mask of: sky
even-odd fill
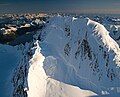
[[[103,13],[110,14],[120,14],[120,0],[0,0],[0,13],[24,13],[29,12],[33,13],[40,12],[64,12],[68,13],[66,12],[75,13],[101,13],[105,14]]]

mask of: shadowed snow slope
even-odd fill
[[[14,47],[6,45],[1,45],[0,43],[0,97],[12,97],[12,90],[13,90],[11,82],[11,77],[14,76],[10,73],[14,71],[14,68],[16,68],[17,64],[20,60],[19,60],[21,56],[21,52],[19,51],[18,51],[17,47]]]
[[[119,95],[120,91],[120,50],[118,44],[109,36],[109,32],[102,25],[87,18],[78,18],[57,16],[49,19],[49,23],[45,25],[44,29],[38,31],[36,35],[34,35],[34,40],[30,43],[25,44],[20,51],[22,52],[22,56],[19,61],[18,66],[13,75],[12,81],[13,83],[13,97],[90,97],[98,97],[95,95],[112,95],[114,94]],[[2,57],[4,54],[0,53]]]

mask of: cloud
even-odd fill
[[[6,6],[10,5],[10,3],[0,3],[0,6]]]
[[[120,2],[115,2],[117,3],[113,3],[114,6],[120,6]]]

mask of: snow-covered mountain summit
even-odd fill
[[[51,97],[86,97],[94,95],[110,94],[119,93],[120,91],[120,50],[118,44],[109,36],[109,32],[106,30],[104,26],[98,23],[87,18],[77,18],[65,16],[66,17],[59,16],[55,16],[57,17],[50,18],[49,21],[42,30],[38,31],[36,35],[34,35],[34,40],[30,43],[26,43],[25,47],[24,45],[13,47],[15,48],[19,48],[18,50],[21,57],[19,58],[18,62],[18,66],[13,75],[12,79],[13,87],[13,92],[12,90],[13,97]],[[0,53],[0,56],[2,56],[2,53]]]
[[[57,62],[56,65],[51,63],[54,67],[56,67],[54,71],[51,76],[50,71],[45,69],[47,74],[52,77],[61,81],[81,87],[92,88],[95,92],[99,92],[99,93],[103,91],[111,92],[111,87],[113,88],[112,91],[116,91],[120,84],[119,83],[119,73],[120,69],[119,68],[120,64],[119,59],[120,61],[120,56],[119,54],[120,52],[118,44],[109,36],[109,33],[102,25],[87,18],[80,18],[78,19],[70,17],[65,17],[57,16],[59,17],[55,17],[50,20],[50,24],[42,31],[43,34],[46,33],[45,39],[41,42],[41,46],[43,54],[46,58],[44,62],[46,64],[46,60],[49,62],[48,60],[53,60],[49,57],[51,56],[55,58]],[[50,65],[44,65],[44,68],[49,67]],[[63,69],[67,68],[67,72]],[[81,84],[81,80],[85,83],[83,84],[82,82]],[[60,71],[61,73],[57,72]],[[42,33],[41,36],[42,38]]]

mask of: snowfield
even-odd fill
[[[6,69],[9,63],[10,68],[9,71],[13,71],[13,68],[16,68],[11,76],[7,73],[5,77],[0,77],[3,79],[10,77],[13,82],[8,84],[9,89],[11,89],[11,97],[97,97],[102,96],[109,97],[115,95],[119,97],[120,91],[120,49],[118,44],[109,36],[109,32],[106,30],[104,26],[98,23],[87,18],[76,18],[68,16],[56,16],[49,19],[49,23],[46,23],[44,28],[36,33],[32,42],[21,45],[14,47],[4,45],[0,45],[0,48],[4,48],[7,49],[6,54],[0,52],[0,66],[3,67],[4,59],[9,59],[5,63]],[[6,83],[1,81],[0,81],[0,84]],[[13,55],[12,60],[9,56]],[[0,73],[3,72],[1,68]],[[6,92],[1,95],[3,96]],[[8,71],[4,71],[5,73]],[[1,51],[4,49],[0,50]],[[9,81],[11,80],[6,80]]]

